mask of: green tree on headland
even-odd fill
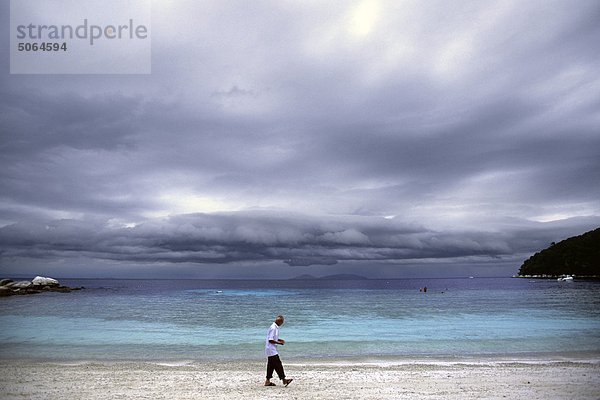
[[[547,275],[556,276],[565,275],[588,276],[600,277],[600,228],[594,230],[578,236],[572,237],[557,243],[553,243],[547,248],[535,254],[523,263],[519,271],[519,275]]]

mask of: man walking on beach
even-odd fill
[[[286,387],[294,380],[292,379],[286,379],[284,369],[278,354],[277,345],[285,345],[285,340],[279,338],[279,329],[284,323],[284,317],[280,315],[276,317],[276,318],[274,323],[269,327],[266,338],[265,351],[267,358],[267,372],[265,386],[277,386],[270,381],[273,376],[273,371],[275,371]]]

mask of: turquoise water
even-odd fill
[[[68,294],[49,293],[0,299],[0,357],[69,360],[259,360],[263,358],[265,332],[276,315],[283,314],[287,317],[280,334],[288,343],[279,350],[287,360],[324,359],[350,357],[368,359],[387,356],[405,358],[431,357],[438,358],[539,356],[554,355],[600,356],[600,284],[596,282],[562,282],[503,278],[462,279],[331,281],[86,280],[61,282],[71,286],[86,286],[85,290]],[[421,286],[428,286],[428,293],[418,292]]]

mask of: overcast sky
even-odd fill
[[[3,57],[0,91],[0,275],[207,277],[289,277],[302,274],[356,273],[373,277],[513,275],[524,260],[550,243],[600,227],[600,3],[596,1],[304,1],[153,1],[151,75],[10,75],[8,57]],[[9,54],[8,0],[2,0],[2,53]]]

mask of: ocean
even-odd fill
[[[462,279],[323,280],[61,280],[61,284],[73,287],[84,286],[84,290],[68,293],[48,293],[0,298],[0,358],[71,361],[116,361],[185,362],[255,360],[263,360],[265,333],[276,315],[283,314],[287,318],[280,335],[288,342],[279,351],[285,361],[370,360],[401,359],[410,361],[424,359],[459,360],[482,357],[496,359],[563,357],[600,358],[600,282],[581,281],[559,282],[554,280],[499,278]],[[418,289],[427,286],[426,294]]]

